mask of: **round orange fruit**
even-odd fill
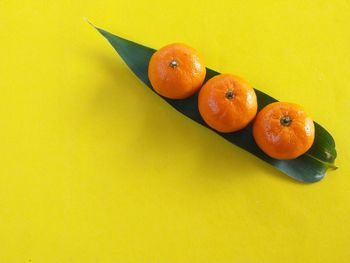
[[[160,49],[153,54],[150,60],[148,68],[148,76],[154,90],[162,96],[173,99],[183,99],[189,97],[200,88],[205,78],[206,72],[202,56],[194,49],[184,44],[175,43],[166,46]]]
[[[252,121],[256,114],[257,110],[257,100],[255,92],[251,85],[240,77],[229,74],[222,74],[212,78],[204,84],[199,93],[198,100],[198,105],[199,111],[202,117],[207,124],[207,125],[216,130],[224,133],[233,132],[241,129],[248,125],[248,123]]]
[[[301,106],[292,103],[280,102],[274,102],[264,107],[257,115],[253,125],[253,136],[258,146],[268,155],[273,158],[283,160],[294,159],[305,153],[313,145],[315,130],[313,120],[308,116]]]

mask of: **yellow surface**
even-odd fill
[[[350,262],[350,146],[349,133],[350,5],[348,0],[338,1],[229,1],[137,1],[13,1],[1,0],[0,5],[0,149],[0,263],[38,262],[82,263],[111,262],[179,262],[183,263],[210,262]],[[249,154],[232,145],[178,113],[147,89],[130,71],[105,40],[82,19],[87,17],[99,26],[120,35],[156,48],[177,40],[192,45],[204,54],[209,67],[243,76],[255,86],[282,100],[301,103],[312,116],[333,134],[337,144],[339,170],[329,173],[325,180],[311,185],[296,182]]]

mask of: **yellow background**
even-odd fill
[[[38,262],[92,262],[205,262],[350,262],[350,145],[349,135],[350,1],[313,1],[187,1],[19,1],[1,0],[0,6],[0,263]],[[258,159],[234,146],[178,113],[143,85],[130,71],[106,41],[82,18],[87,17],[97,25],[119,35],[156,48],[177,40],[192,45],[204,54],[208,66],[221,72],[229,72],[243,76],[258,88],[282,100],[303,104],[310,115],[332,133],[337,143],[339,170],[329,173],[323,181],[313,184],[299,184]]]

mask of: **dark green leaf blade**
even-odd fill
[[[328,168],[336,168],[334,164],[337,155],[333,138],[322,126],[315,122],[315,142],[309,151],[305,154],[293,160],[277,160],[268,156],[257,147],[253,138],[251,124],[242,130],[234,133],[222,133],[212,130],[230,142],[251,153],[263,160],[294,179],[305,182],[315,182],[321,180],[325,175]],[[96,28],[109,42],[129,67],[150,89],[154,91],[148,78],[148,64],[152,55],[156,50],[136,43],[112,34],[100,28]],[[197,93],[187,99],[179,100],[173,100],[162,97],[165,100],[177,110],[193,120],[210,129],[203,120],[198,111]],[[259,90],[255,89],[258,100],[258,104],[259,110],[268,104],[277,101],[276,99]],[[207,69],[206,81],[219,73],[208,68]]]

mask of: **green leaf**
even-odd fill
[[[315,122],[315,140],[313,145],[309,151],[303,155],[293,160],[277,160],[268,156],[257,147],[253,138],[251,124],[242,130],[234,133],[222,133],[212,130],[225,139],[243,149],[253,154],[294,179],[305,182],[315,182],[321,180],[325,175],[328,168],[337,168],[334,164],[337,155],[336,152],[334,139],[323,127]],[[136,43],[112,34],[102,29],[95,27],[109,42],[129,67],[136,75],[140,79],[153,91],[154,91],[148,78],[148,67],[149,61],[152,55],[156,50]],[[197,101],[198,92],[186,99],[178,100],[174,100],[161,97],[177,110],[193,120],[210,129],[203,120],[199,113]],[[266,105],[277,100],[261,91],[255,89],[258,101],[259,110]],[[219,73],[211,69],[207,68],[206,81]]]

